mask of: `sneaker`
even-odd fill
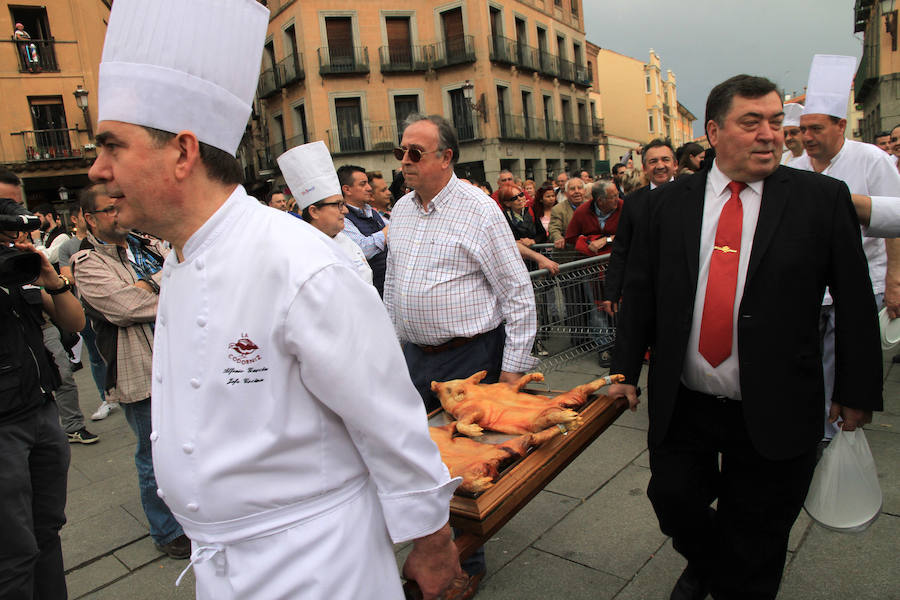
[[[85,428],[84,428],[72,433],[67,433],[69,443],[93,444],[99,441],[99,436],[89,432]]]
[[[110,411],[117,407],[117,403],[110,403],[104,400],[98,408],[96,412],[91,415],[91,420],[96,421],[103,420],[109,415]]]
[[[540,340],[536,340],[534,344],[535,352],[538,356],[545,357],[549,355],[549,351],[545,348],[543,344]]]
[[[165,554],[172,559],[186,559],[190,557],[191,553],[191,540],[185,535],[183,534],[164,545],[156,544],[157,550]]]

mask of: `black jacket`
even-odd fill
[[[7,290],[0,289],[0,423],[4,424],[20,420],[39,408],[60,383],[59,372],[50,352],[44,346],[42,328],[43,322],[41,296],[39,288],[28,286],[24,288],[14,287]]]
[[[814,446],[822,437],[824,390],[819,333],[820,304],[827,285],[835,300],[836,346],[834,401],[852,408],[875,411],[882,409],[882,359],[876,309],[858,223],[846,184],[835,179],[782,166],[764,180],[763,196],[738,315],[737,340],[743,415],[753,446],[765,457],[776,460],[795,457]],[[648,382],[649,442],[652,447],[662,442],[670,425],[690,335],[698,277],[700,238],[707,170],[669,183],[650,194],[648,216],[636,226],[625,278],[622,307],[618,316],[617,345],[611,372],[624,373],[628,383],[636,383],[646,346],[652,347]]]

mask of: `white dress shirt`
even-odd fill
[[[875,145],[845,139],[842,147],[822,173],[845,182],[851,193],[872,197],[873,215],[876,220],[876,234],[870,233],[867,227],[861,226],[863,238],[862,245],[868,261],[874,295],[884,294],[887,260],[883,237],[874,237],[879,234],[879,221],[886,212],[884,206],[896,207],[900,202],[900,175],[888,155]],[[790,162],[788,166],[809,171],[814,171],[809,156],[805,154]],[[832,304],[831,298],[826,294],[825,304]]]
[[[732,341],[731,354],[714,369],[699,352],[700,332],[711,258],[721,211],[732,194],[728,186],[731,180],[720,171],[716,160],[708,175],[705,192],[701,231],[698,278],[691,329],[683,368],[682,381],[687,388],[707,394],[724,396],[737,400],[741,399],[739,372],[737,321],[754,237],[759,215],[763,190],[763,180],[748,183],[740,194],[742,209],[742,230],[737,281],[732,319]]]
[[[393,209],[390,234],[391,246],[387,262],[384,301],[400,339],[420,345],[436,346],[458,337],[472,337],[494,329],[505,321],[506,338],[501,370],[512,372],[526,372],[538,363],[530,355],[537,326],[533,288],[510,228],[497,203],[476,187],[462,182],[454,174],[447,185],[434,197],[427,210],[422,208],[414,191],[399,200]]]

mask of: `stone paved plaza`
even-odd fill
[[[489,571],[476,598],[483,600],[566,599],[665,600],[685,563],[659,529],[645,491],[650,476],[646,447],[647,414],[644,405],[637,413],[626,412],[486,544]],[[87,425],[103,439],[93,446],[72,445],[66,525],[61,532],[70,598],[133,600],[194,599],[192,575],[188,575],[177,589],[173,583],[187,562],[168,559],[155,550],[140,504],[133,455],[135,441],[120,409],[103,421]],[[878,470],[884,496],[883,513],[864,534],[838,534],[817,526],[802,512],[792,532],[788,561],[779,600],[900,600],[900,369],[885,356],[885,408],[865,430]],[[553,389],[566,389],[604,374],[593,359],[583,359],[547,375]],[[87,368],[76,373],[84,413],[90,415],[99,401]],[[397,546],[398,561],[406,555],[406,546]]]

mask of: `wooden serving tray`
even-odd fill
[[[560,435],[534,449],[525,456],[503,470],[498,480],[492,487],[477,495],[459,492],[452,497],[450,505],[450,522],[452,526],[473,535],[472,543],[492,535],[519,511],[561,471],[570,463],[614,421],[623,413],[628,403],[623,397],[615,400],[603,394],[597,396],[578,411],[584,422],[578,429]],[[429,415],[429,424],[435,427],[449,422],[449,416],[439,410]],[[493,440],[486,435],[486,443],[501,441],[499,437]],[[540,394],[551,396],[560,392],[542,392]],[[516,437],[505,435],[502,439]],[[463,540],[457,539],[458,547]]]

